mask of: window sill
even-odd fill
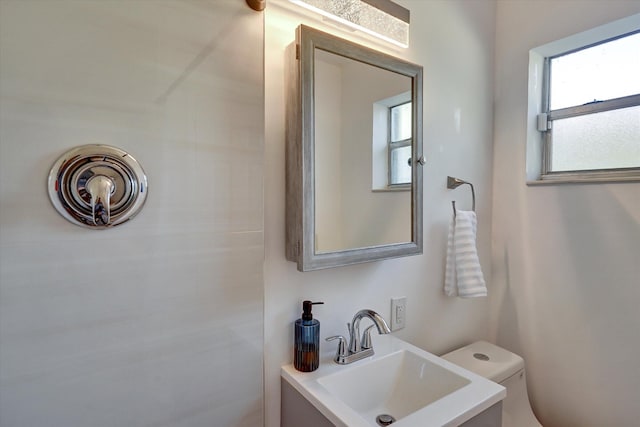
[[[401,185],[390,187],[384,188],[372,189],[372,192],[376,193],[377,192],[386,192],[411,191],[412,189],[411,184],[407,184],[409,185]]]
[[[569,184],[611,183],[640,182],[640,169],[624,170],[620,170],[583,172],[572,172],[552,173],[543,175],[540,179],[527,181],[528,186],[548,185]]]

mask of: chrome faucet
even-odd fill
[[[347,324],[349,335],[349,348],[346,347],[346,339],[342,336],[333,336],[325,339],[326,341],[339,340],[338,347],[334,361],[339,364],[348,364],[374,354],[371,338],[371,329],[376,325],[379,334],[387,334],[391,332],[387,324],[381,315],[374,311],[369,309],[364,309],[357,312],[354,316],[351,323]],[[366,328],[360,339],[360,321],[365,317],[371,319],[374,324]]]

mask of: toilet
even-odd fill
[[[479,341],[453,351],[440,357],[504,386],[507,390],[507,395],[503,402],[502,427],[541,427],[530,406],[526,385],[526,379],[523,359],[519,356],[504,349],[484,341]]]

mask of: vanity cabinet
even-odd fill
[[[307,400],[285,380],[281,377],[281,427],[298,427],[302,426],[309,427],[336,427]]]
[[[501,427],[502,423],[502,400],[469,420],[460,425],[463,427]]]

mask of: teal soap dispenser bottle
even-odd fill
[[[319,346],[320,322],[312,317],[312,306],[318,304],[325,304],[322,302],[313,302],[306,299],[303,303],[303,310],[302,317],[295,321],[294,358],[294,367],[298,370],[304,372],[310,372],[316,370],[319,365]]]

